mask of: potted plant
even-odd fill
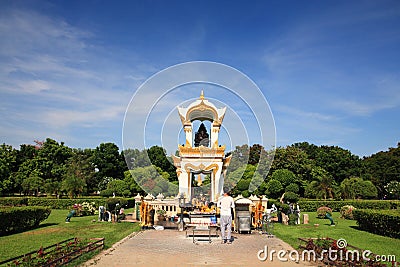
[[[157,215],[158,221],[164,221],[165,219],[165,217],[166,211],[162,209],[160,209],[156,211]]]

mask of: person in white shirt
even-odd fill
[[[217,205],[220,209],[220,221],[221,231],[222,243],[232,244],[231,243],[231,238],[232,216],[232,210],[235,206],[233,198],[228,194],[230,193],[224,193],[223,197],[219,199]]]

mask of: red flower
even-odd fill
[[[44,253],[43,247],[40,247],[40,248],[37,253],[39,257],[42,257]]]

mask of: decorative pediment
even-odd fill
[[[184,167],[187,173],[194,172],[208,172],[212,170],[213,174],[215,175],[215,174],[218,170],[219,169],[218,164],[216,164],[214,163],[207,166],[202,163],[196,166],[194,164],[188,163],[184,165],[186,166]]]

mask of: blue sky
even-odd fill
[[[390,147],[395,147],[400,140],[400,128],[398,124],[400,113],[400,1],[144,1],[2,1],[0,3],[0,141],[18,148],[20,144],[31,143],[36,139],[42,140],[48,137],[65,142],[68,146],[80,148],[95,147],[104,142],[113,142],[122,148],[122,129],[125,112],[135,91],[149,77],[170,66],[185,62],[198,60],[218,62],[234,67],[245,74],[257,84],[268,102],[275,120],[277,147],[305,141],[318,145],[337,145],[361,156],[367,156]]]

